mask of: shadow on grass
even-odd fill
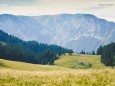
[[[0,67],[8,67],[10,66],[6,66],[4,63],[0,62]]]

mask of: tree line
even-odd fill
[[[64,48],[56,45],[48,45],[43,43],[39,43],[35,41],[24,41],[16,37],[9,35],[6,33],[0,30],[0,58],[5,59],[17,61],[21,61],[26,62],[38,64],[53,64],[55,60],[59,58],[59,56],[65,53],[73,53],[73,50]]]
[[[84,54],[91,55],[95,55],[96,54],[95,51],[90,52],[86,52],[82,50],[82,51],[78,53],[80,54]]]
[[[102,46],[100,46],[97,50],[97,55],[101,55],[101,62],[105,64],[107,66],[113,66],[111,67],[115,66],[115,43],[110,43],[110,44]]]

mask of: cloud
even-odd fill
[[[110,7],[114,8],[114,3],[110,2],[92,2],[92,4],[88,5],[90,6],[78,8],[76,9],[84,12],[88,12],[99,11],[105,9],[105,10]]]
[[[40,0],[0,0],[0,4],[5,4],[11,6],[18,6],[31,5],[37,5],[39,1]]]
[[[102,0],[86,0],[88,1],[84,0],[0,0],[0,14],[6,14],[23,15],[30,16],[47,15],[52,15],[66,13],[73,14],[78,13],[93,14],[97,16],[97,17],[104,18],[108,20],[110,20],[115,21],[115,16],[113,16],[111,15],[115,15],[115,11],[114,13],[115,8],[114,1],[110,3],[111,2],[107,3],[106,1],[106,3]],[[110,15],[110,16],[106,16],[109,15]]]

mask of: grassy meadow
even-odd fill
[[[66,54],[66,55],[61,56],[60,59],[55,61],[54,65],[40,65],[27,63],[21,62],[12,61],[0,59],[0,86],[115,86],[115,69],[113,69],[109,67],[105,67],[100,61],[100,56],[94,55],[78,55],[74,54],[70,56]],[[92,65],[90,68],[86,66],[89,63],[93,64]],[[78,64],[82,62],[83,64]]]
[[[100,59],[100,55],[87,55],[83,54],[85,55],[79,54],[80,55],[76,54],[72,54],[71,56],[67,54],[66,54],[62,56],[57,60],[55,61],[55,65],[62,67],[76,69],[90,69],[88,68],[96,69],[100,69],[105,68],[104,64],[101,63]],[[90,67],[88,67],[89,62],[92,66]],[[85,64],[80,64],[81,62]]]
[[[34,64],[22,62],[14,61],[12,61],[0,59],[0,69],[11,69],[18,70],[22,70],[35,71],[35,70],[39,71],[43,71],[56,70],[60,70],[65,69],[67,68],[57,67],[58,66],[44,65]]]

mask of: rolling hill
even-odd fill
[[[3,86],[36,86],[34,85],[41,86],[77,86],[97,86],[114,86],[115,84],[115,69],[107,68],[106,68],[100,63],[99,58],[101,56],[96,56],[82,55],[78,56],[76,55],[68,56],[67,54],[64,56],[60,57],[60,59],[55,62],[55,65],[51,66],[47,65],[43,65],[33,64],[21,62],[10,61],[6,60],[0,59],[0,85]],[[90,62],[94,62],[92,68],[85,70],[87,69],[74,69],[70,67],[72,67],[70,64],[78,65],[75,63],[74,62],[78,60],[81,61],[85,63]],[[76,68],[80,68],[82,67],[76,66]],[[68,63],[67,62],[71,62],[68,66]],[[96,68],[99,67],[98,69]],[[87,61],[86,59],[87,57]]]
[[[14,70],[23,70],[24,71],[25,70],[25,71],[35,71],[36,70],[36,71],[47,71],[50,70],[51,71],[52,70],[53,71],[53,70],[61,70],[65,68],[57,67],[57,66],[50,66],[50,65],[31,64],[32,63],[18,62],[18,61],[10,61],[10,60],[4,60],[4,59],[0,59],[0,70],[2,70],[2,69],[14,69]],[[65,69],[66,69],[66,68]]]
[[[69,68],[74,69],[90,69],[88,68],[94,69],[98,69],[105,68],[104,64],[102,64],[100,60],[101,60],[100,57],[100,55],[92,55],[78,54],[74,54],[70,56],[70,55],[67,54],[62,56],[57,60],[55,61],[55,65],[61,67]],[[91,64],[91,67],[88,66]]]
[[[0,58],[9,60],[18,61],[31,63],[38,64],[53,64],[54,62],[54,60],[58,59],[59,55],[63,54],[64,53],[74,52],[72,50],[64,48],[60,46],[54,45],[50,45],[42,43],[39,43],[35,41],[24,41],[16,37],[9,35],[6,33],[0,30]]]
[[[12,61],[0,59],[0,68],[16,69],[19,70],[54,70],[58,69],[56,70],[65,69],[102,69],[106,67],[100,62],[100,55],[82,55],[72,54],[71,56],[67,54],[66,55],[62,55],[59,59],[54,62],[54,65],[51,66],[47,65],[43,65],[27,63],[15,61]],[[90,67],[88,67],[88,63],[90,63],[93,65]],[[82,63],[83,61],[84,65],[79,63]]]

